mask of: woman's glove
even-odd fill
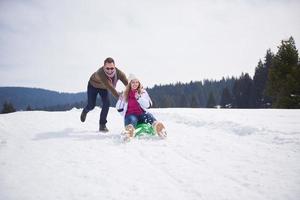
[[[142,96],[137,92],[135,94],[136,101],[137,100]]]
[[[118,92],[119,98],[119,100],[123,100],[124,99],[123,92]]]

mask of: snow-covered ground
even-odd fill
[[[0,115],[0,200],[34,200],[38,199],[49,200],[59,199],[64,200],[86,199],[90,200],[101,199],[129,200],[140,199],[146,200],[187,199],[220,200],[224,199],[235,200],[269,200],[298,200],[300,196],[300,110],[248,110],[196,109],[152,109],[152,113],[166,125],[169,137],[165,140],[154,138],[135,139],[128,143],[123,143],[120,139],[120,133],[123,127],[122,117],[111,107],[108,125],[110,132],[106,134],[97,132],[100,109],[96,109],[89,113],[85,123],[80,123],[79,118],[81,110],[74,109],[67,112],[19,112],[10,114]]]

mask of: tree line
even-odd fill
[[[293,37],[291,37],[287,40],[282,40],[275,55],[270,49],[267,51],[263,61],[260,59],[255,69],[255,73],[252,80],[247,73],[242,75],[236,80],[231,94],[228,95],[229,100],[225,103],[231,102],[233,107],[240,108],[300,108],[300,70],[299,55]]]
[[[207,108],[219,107],[226,108],[300,108],[300,69],[299,54],[292,36],[287,40],[282,40],[277,52],[273,53],[270,49],[267,50],[263,60],[258,61],[253,78],[247,73],[242,73],[239,77],[223,78],[219,81],[215,80],[191,81],[190,83],[184,83],[178,82],[174,84],[162,85],[157,85],[147,89],[153,101],[153,107],[158,108],[174,107]],[[25,110],[36,110],[59,111],[71,110],[73,107],[82,108],[86,105],[86,101],[78,102],[46,107],[32,108],[29,104]],[[1,113],[7,113],[16,111],[11,102],[4,102]],[[110,94],[111,106],[115,105],[116,101]],[[101,105],[98,100],[97,105]]]
[[[275,55],[269,48],[267,51],[263,61],[259,59],[253,78],[247,73],[243,73],[237,78],[223,78],[219,81],[209,80],[205,80],[202,82],[191,82],[187,84],[180,83],[161,86],[156,86],[149,91],[150,95],[153,99],[155,107],[192,107],[201,108],[205,107],[210,108],[216,107],[229,108],[300,108],[300,71],[299,54],[292,36],[287,40],[282,40]]]

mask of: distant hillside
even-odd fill
[[[224,79],[218,81],[208,80],[186,83],[181,83],[165,85],[157,85],[152,88],[147,88],[148,91],[154,104],[153,107],[205,107],[210,91],[215,97],[218,105],[222,91],[226,86],[231,90],[235,80],[234,78],[230,78]],[[33,109],[53,111],[58,111],[69,110],[74,107],[81,108],[86,105],[87,98],[86,92],[74,93],[62,93],[43,89],[19,87],[0,87],[0,106],[2,107],[5,101],[11,102],[16,110],[26,110],[29,105]],[[116,100],[110,93],[110,101],[111,106],[115,106]],[[98,96],[96,105],[101,105],[100,99]]]
[[[17,110],[25,110],[29,106],[34,109],[54,106],[59,105],[71,104],[79,102],[86,101],[86,92],[74,93],[63,93],[42,89],[35,88],[17,87],[0,87],[0,106],[6,101],[11,102]]]
[[[235,80],[234,78],[230,78],[224,79],[218,81],[208,80],[186,83],[181,83],[165,85],[157,85],[152,88],[147,88],[148,91],[154,104],[153,107],[206,107],[209,93],[211,93],[215,96],[217,104],[219,103],[222,90],[226,87],[231,90]],[[16,110],[26,110],[28,106],[35,110],[60,111],[73,109],[73,107],[82,108],[86,105],[87,98],[86,92],[74,93],[62,93],[43,89],[19,87],[0,87],[0,106],[2,107],[5,101],[12,103]],[[117,100],[110,94],[110,105],[114,106]],[[102,105],[99,96],[97,99],[96,105]]]

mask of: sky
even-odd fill
[[[127,74],[134,73],[146,87],[151,87],[157,84],[166,84],[180,82],[200,81],[204,79],[212,79],[219,80],[223,77],[239,76],[243,72],[247,72],[252,76],[259,60],[264,58],[268,48],[275,52],[281,41],[293,36],[298,50],[300,43],[300,1],[296,0],[193,0],[112,0],[108,1],[100,0],[61,0],[57,1],[53,0],[0,0],[0,86],[18,86],[42,88],[64,92],[78,92],[85,91],[90,75],[103,65],[105,57],[113,57],[117,67]],[[118,90],[124,89],[123,85],[118,82]]]

